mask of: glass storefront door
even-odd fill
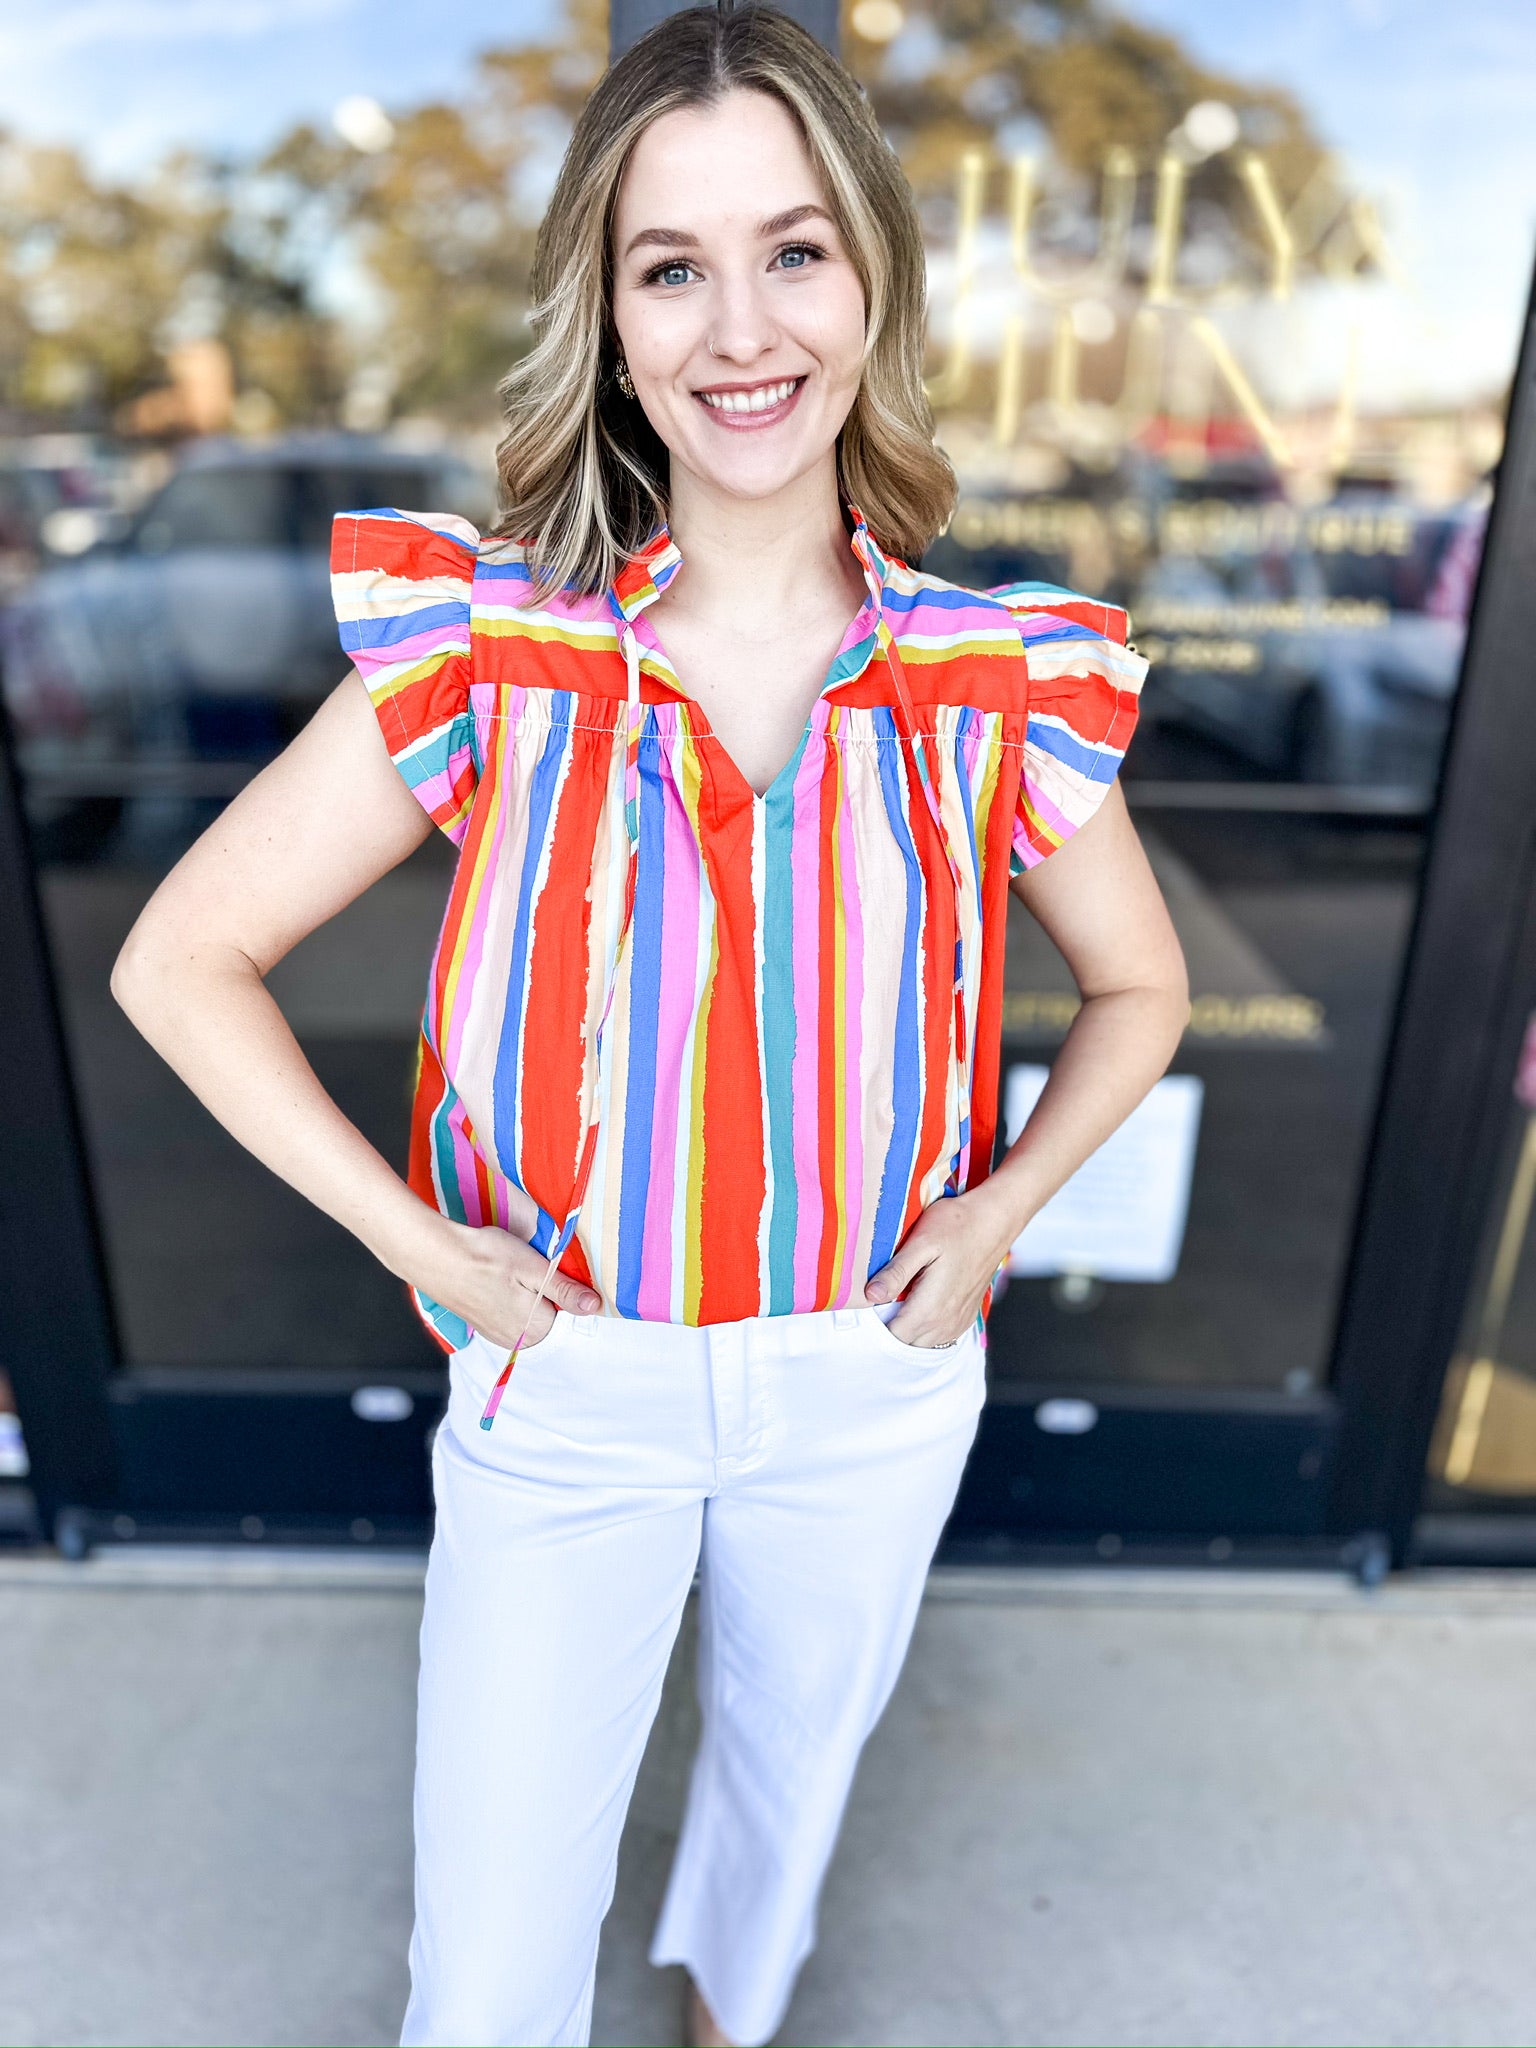
[[[1526,89],[1536,84],[1536,28],[1504,0],[1475,0],[1457,22],[1307,1],[1130,0],[1114,11],[1053,0],[848,0],[841,43],[916,191],[930,254],[930,393],[962,487],[956,517],[923,566],[975,587],[1035,580],[1123,603],[1150,667],[1124,785],[1192,971],[1192,1021],[1167,1079],[1023,1236],[991,1322],[991,1397],[955,1540],[1072,1539],[1107,1557],[1156,1537],[1217,1547],[1346,1536],[1380,1518],[1340,1502],[1345,1467],[1372,1433],[1339,1360],[1364,1236],[1390,1237],[1399,1188],[1381,1185],[1382,1126],[1430,872],[1482,829],[1476,813],[1444,809],[1448,738],[1464,719],[1463,651],[1500,469],[1531,259]],[[442,1370],[395,1280],[229,1140],[129,1028],[106,992],[112,956],[159,875],[340,673],[322,547],[332,508],[384,502],[486,515],[489,478],[453,453],[446,410],[431,434],[234,438],[192,447],[163,479],[142,446],[91,448],[69,517],[100,487],[103,543],[34,573],[0,531],[5,699],[116,1335],[81,1400],[103,1401],[112,1444],[87,1484],[60,1419],[38,1424],[59,1452],[49,1496],[127,1514],[126,1535],[178,1513],[269,1532],[287,1511],[365,1534],[424,1505],[420,1439],[369,1427],[431,1408]],[[271,983],[323,1082],[385,1155],[403,1162],[414,1030],[452,851],[439,837],[282,964]],[[1430,1466],[1456,1499],[1522,1500],[1530,1154],[1516,1128]],[[1016,904],[1005,993],[1004,1095],[1020,1127],[1078,1000],[1063,961]],[[572,9],[567,58],[592,59],[590,10]],[[1383,1366],[1370,1400],[1396,1399]]]
[[[851,11],[846,52],[910,171],[930,241],[934,405],[963,487],[958,513],[925,565],[975,586],[1034,579],[1124,603],[1150,670],[1124,775],[1132,813],[1175,918],[1192,975],[1193,1018],[1167,1080],[1025,1234],[992,1321],[993,1425],[1012,1402],[1032,1414],[975,1512],[978,1526],[1101,1522],[1110,1549],[1135,1522],[1065,1477],[1091,1468],[1093,1434],[1135,1411],[1140,1429],[1200,1406],[1294,1430],[1293,1514],[1327,1516],[1331,1363],[1362,1184],[1424,871],[1528,283],[1532,237],[1508,169],[1523,150],[1514,103],[1487,65],[1491,37],[1530,75],[1536,35],[1504,7],[1473,8],[1485,39],[1353,9],[1142,0],[1110,10],[864,0]],[[1018,1131],[1077,1004],[1067,969],[1026,913],[1015,908],[1006,1000],[1006,1087]],[[1445,89],[1431,109],[1421,84],[1433,72]],[[1158,1495],[1146,1512],[1167,1528],[1170,1503]],[[1240,1496],[1221,1512],[1244,1527]]]
[[[390,437],[335,436],[194,447],[100,547],[44,570],[16,596],[6,621],[5,693],[44,936],[78,1111],[115,1344],[106,1387],[117,1454],[118,1533],[133,1534],[155,1503],[265,1531],[268,1510],[326,1510],[337,1527],[365,1538],[426,1510],[421,1434],[439,1404],[442,1365],[399,1284],[361,1246],[231,1140],[128,1021],[109,993],[111,966],[134,920],[167,868],[310,714],[344,669],[331,605],[328,555],[333,511],[389,503],[487,516],[491,478],[447,443],[414,448]],[[439,836],[279,963],[268,983],[326,1089],[385,1156],[404,1164],[413,1063],[428,965],[452,871],[452,847]],[[290,1455],[271,1426],[286,1396],[301,1455]]]

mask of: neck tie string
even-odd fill
[[[481,1429],[490,1430],[532,1319],[575,1232],[593,1168],[601,1119],[604,1040],[622,963],[632,927],[636,891],[639,842],[639,744],[644,717],[640,694],[640,649],[631,623],[626,619],[620,633],[626,660],[626,699],[624,721],[623,811],[628,850],[622,920],[602,1012],[594,1039],[594,1081],[591,1110],[564,1223],[556,1238],[537,1289],[506,1363],[491,1390],[480,1418]]]

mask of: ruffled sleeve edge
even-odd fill
[[[1011,874],[1024,873],[1054,852],[1095,814],[1119,771],[1139,715],[1141,687],[1151,664],[1130,643],[1130,616],[1124,609],[1053,585],[1022,583],[995,587],[987,593],[1008,609],[1019,629],[1028,673],[1028,716],[1010,864]]]
[[[470,521],[452,513],[426,514],[382,506],[335,514],[330,557],[331,590],[341,644],[366,685],[390,758],[423,809],[457,843],[461,844],[481,767],[469,695],[472,678],[471,598],[481,536]]]

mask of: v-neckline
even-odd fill
[[[785,780],[794,776],[813,726],[816,706],[835,690],[856,679],[868,665],[877,637],[878,613],[873,592],[868,590],[848,624],[787,760],[762,791],[757,790],[713,728],[701,702],[683,687],[677,670],[644,610],[635,612],[629,622],[643,646],[665,671],[665,680],[688,707],[695,738],[709,741],[707,753],[714,774],[716,763],[725,769],[727,782],[733,781],[750,799],[754,807],[765,807]],[[844,656],[867,641],[870,646],[858,668],[850,674],[839,673]],[[855,630],[872,610],[876,617],[868,630],[861,634]]]
[[[671,659],[645,614],[650,605],[664,592],[684,562],[666,520],[660,521],[643,547],[630,557],[609,590],[609,605],[619,621],[628,626],[664,672],[664,680],[690,710],[690,722],[698,738],[710,741],[704,755],[716,780],[716,764],[723,766],[725,782],[750,798],[753,807],[765,806],[797,768],[813,723],[816,707],[837,689],[863,675],[878,646],[885,601],[885,558],[856,502],[840,491],[841,506],[851,521],[847,542],[862,570],[866,588],[865,598],[848,624],[791,754],[764,791],[758,792],[715,732],[701,703],[686,691]],[[837,673],[846,654],[863,645],[863,660],[847,674]],[[866,632],[856,636],[856,629],[871,611],[874,619]]]

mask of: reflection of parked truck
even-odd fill
[[[1487,504],[1481,499],[1442,513],[1414,513],[1402,523],[1405,545],[1401,552],[1294,550],[1207,556],[1165,555],[1149,570],[1132,605],[1137,647],[1152,661],[1144,708],[1153,719],[1216,739],[1251,767],[1281,779],[1322,784],[1391,787],[1427,798],[1433,791],[1459,669],[1467,609],[1480,551]]]
[[[339,510],[385,504],[486,518],[490,495],[471,466],[448,452],[415,450],[355,436],[315,435],[257,443],[202,441],[117,537],[39,573],[0,616],[0,675],[35,825],[72,820],[88,840],[111,830],[128,795],[145,785],[145,771],[177,764],[268,759],[305,722],[343,667],[329,594],[328,557],[332,514]]]

